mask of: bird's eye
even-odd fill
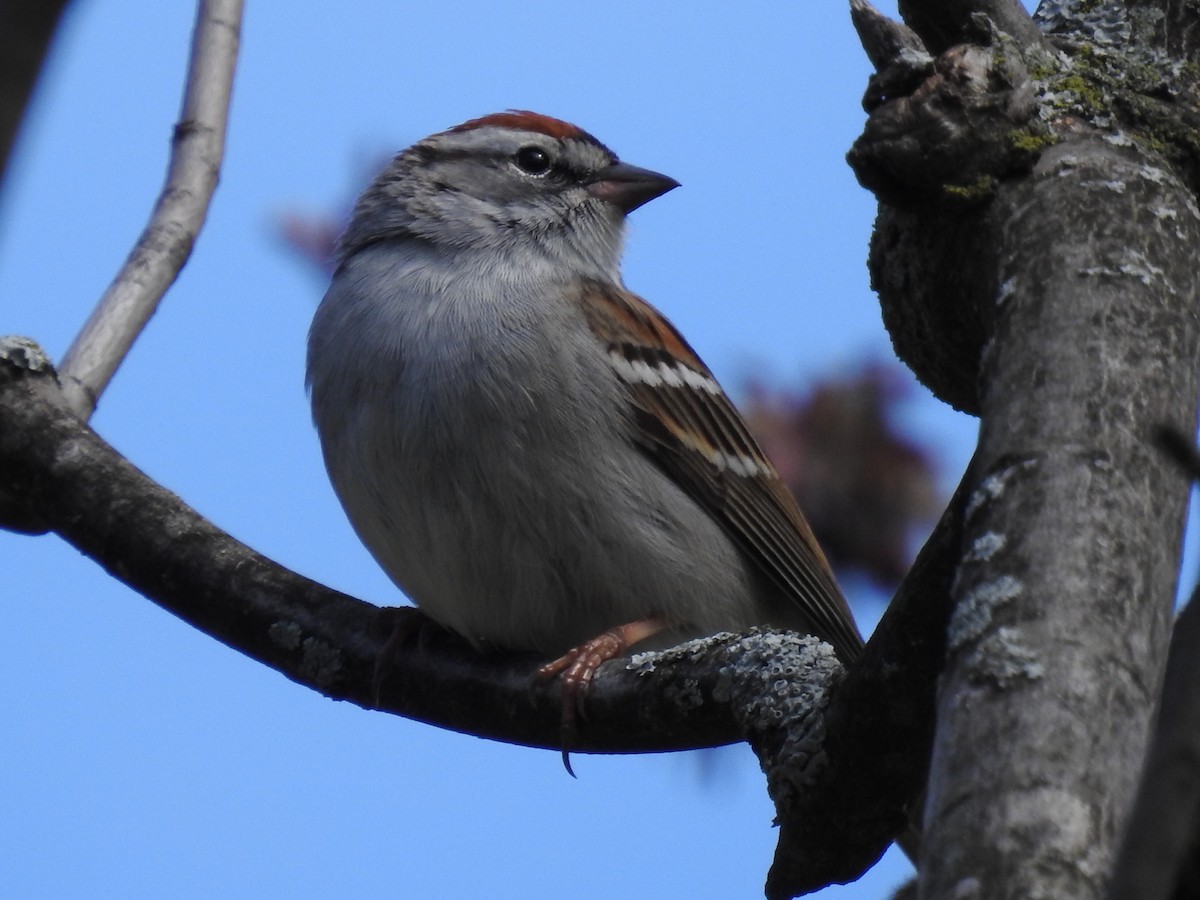
[[[527,146],[518,150],[514,157],[515,164],[524,172],[530,175],[538,176],[545,175],[551,168],[551,156],[544,150],[535,146]]]

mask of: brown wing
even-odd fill
[[[743,419],[707,368],[675,328],[659,312],[637,296],[609,285],[589,285],[589,325],[608,349],[610,362],[629,390],[635,410],[639,445],[691,496],[703,505],[773,582],[802,609],[818,637],[830,642],[844,662],[856,658],[863,642],[822,551],[790,492],[749,432]]]

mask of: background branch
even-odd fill
[[[27,107],[49,51],[51,42],[69,0],[12,0],[0,5],[0,184],[4,181],[14,144]]]
[[[1146,759],[1142,781],[1126,832],[1108,896],[1114,900],[1160,900],[1196,895],[1176,892],[1189,869],[1191,882],[1195,882],[1197,862],[1196,854],[1200,837],[1200,692],[1200,604],[1196,592],[1175,623],[1154,740]]]
[[[1192,896],[1200,886],[1197,853],[1200,848],[1200,690],[1200,589],[1196,590],[1175,622],[1153,740],[1145,762],[1140,785],[1108,894],[1112,900],[1167,900]],[[1200,480],[1200,456],[1191,440],[1172,428],[1159,433],[1159,441],[1194,480]],[[1190,879],[1190,893],[1181,889],[1183,879]]]
[[[180,120],[175,127],[167,178],[149,221],[121,269],[68,350],[60,368],[64,391],[75,413],[86,420],[91,415],[103,391],[189,257],[218,181],[241,28],[242,0],[201,0],[198,6]]]

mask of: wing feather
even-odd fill
[[[677,483],[711,513],[733,539],[779,589],[795,603],[816,634],[831,643],[845,662],[856,657],[863,643],[825,557],[795,501],[724,391],[682,336],[661,314],[639,297],[617,287],[595,283],[587,286],[590,327],[607,348],[609,359],[627,389],[634,408],[638,445]]]

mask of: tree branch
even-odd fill
[[[1012,39],[1023,53],[1048,47],[1043,36],[1018,0],[919,0],[899,0],[899,10],[904,20],[920,37],[932,53],[939,54],[955,45],[978,42],[982,38],[986,38],[989,24]]]
[[[20,126],[68,0],[23,0],[0,5],[0,182],[3,181]]]
[[[913,806],[925,783],[934,732],[937,681],[945,660],[946,630],[952,608],[952,585],[961,551],[963,514],[974,478],[972,465],[876,628],[858,664],[847,675],[825,717],[826,741],[832,772],[780,812],[780,839],[767,884],[767,898],[789,898],[828,884],[853,880],[874,862],[913,817]],[[864,758],[865,748],[873,748],[869,763]]]
[[[413,642],[399,648],[377,684],[375,668],[393,628],[394,616],[369,604],[328,589],[280,567],[228,536],[127,462],[69,409],[48,363],[36,348],[6,338],[0,350],[0,484],[24,508],[35,510],[41,522],[135,590],[211,636],[326,696],[499,740],[544,747],[560,747],[561,711],[553,685],[535,686],[531,676],[540,660],[527,656],[482,656],[448,634],[434,652],[424,652]],[[726,705],[708,704],[697,710],[677,699],[657,704],[638,690],[644,679],[609,668],[597,680],[593,697],[594,723],[585,723],[579,750],[640,751],[716,745],[741,739],[735,719]],[[709,678],[698,690],[710,694],[717,680],[715,673],[681,667],[680,678]],[[606,728],[610,712],[623,723],[620,730]]]
[[[1200,834],[1200,692],[1200,592],[1196,592],[1178,618],[1173,632],[1155,738],[1146,759],[1138,797],[1128,824],[1108,896],[1114,900],[1170,900],[1175,894],[1185,868],[1197,866],[1196,852]]]
[[[513,654],[481,655],[449,634],[429,649],[410,641],[393,651],[388,647],[395,616],[282,569],[226,535],[128,463],[67,408],[49,363],[31,341],[0,340],[0,490],[123,582],[209,635],[327,696],[496,740],[556,749],[561,743],[560,691],[554,683],[537,683],[532,676],[541,659]],[[828,647],[814,639],[768,632],[712,638],[600,668],[573,751],[640,752],[711,746],[748,738],[759,754],[784,827],[769,890],[776,897],[858,876],[877,859],[906,821],[907,811],[924,777],[932,728],[933,698],[949,607],[949,584],[958,552],[963,491],[939,524],[855,669],[844,681]]]
[[[1154,738],[1145,762],[1137,798],[1126,831],[1108,896],[1112,900],[1167,900],[1176,896],[1193,896],[1176,893],[1186,868],[1197,869],[1197,851],[1200,847],[1200,691],[1200,588],[1196,590],[1176,622],[1173,630]],[[1200,456],[1192,442],[1173,429],[1159,435],[1159,443],[1184,467],[1192,481],[1200,480]]]
[[[920,875],[931,896],[946,896],[966,876],[1001,885],[1019,895],[1098,896],[1102,893],[1145,749],[1168,631],[1186,501],[1185,484],[1150,452],[1148,436],[1155,422],[1173,421],[1195,430],[1199,336],[1191,310],[1197,299],[1189,260],[1200,235],[1187,192],[1177,180],[1101,140],[1079,140],[1047,149],[1031,178],[999,194],[987,219],[997,247],[996,328],[983,360],[979,459],[984,468],[967,530],[968,557],[958,579],[929,800],[928,864]],[[1180,220],[1158,229],[1147,209],[1174,210]]]
[[[65,355],[60,373],[69,403],[79,417],[88,419],[113,375],[189,257],[217,184],[223,153],[229,104],[240,36],[242,0],[201,0],[198,7],[182,111],[173,136],[173,148],[166,181],[147,225],[121,269]]]
[[[1165,51],[1175,58],[1194,58],[1200,49],[1200,20],[1193,5],[1187,0],[1125,0],[1125,6],[1144,23],[1150,25],[1149,33],[1141,36],[1147,43]]]
[[[940,56],[908,95],[883,97],[850,157],[857,173],[882,199],[872,247],[872,273],[897,350],[941,397],[981,414],[978,481],[966,513],[964,556],[955,579],[947,670],[942,674],[920,875],[922,897],[954,897],[970,887],[983,895],[1101,897],[1146,747],[1161,672],[1178,564],[1187,486],[1150,451],[1150,431],[1161,421],[1195,432],[1200,344],[1193,256],[1200,239],[1200,219],[1189,187],[1193,140],[1178,126],[1192,105],[1155,103],[1149,85],[1181,98],[1195,96],[1193,75],[1163,65],[1127,79],[1120,55],[1072,65],[1022,57],[1021,40],[938,29],[908,17],[908,22]],[[1143,142],[1116,122],[1167,124]],[[973,4],[939,4],[950,13]]]

